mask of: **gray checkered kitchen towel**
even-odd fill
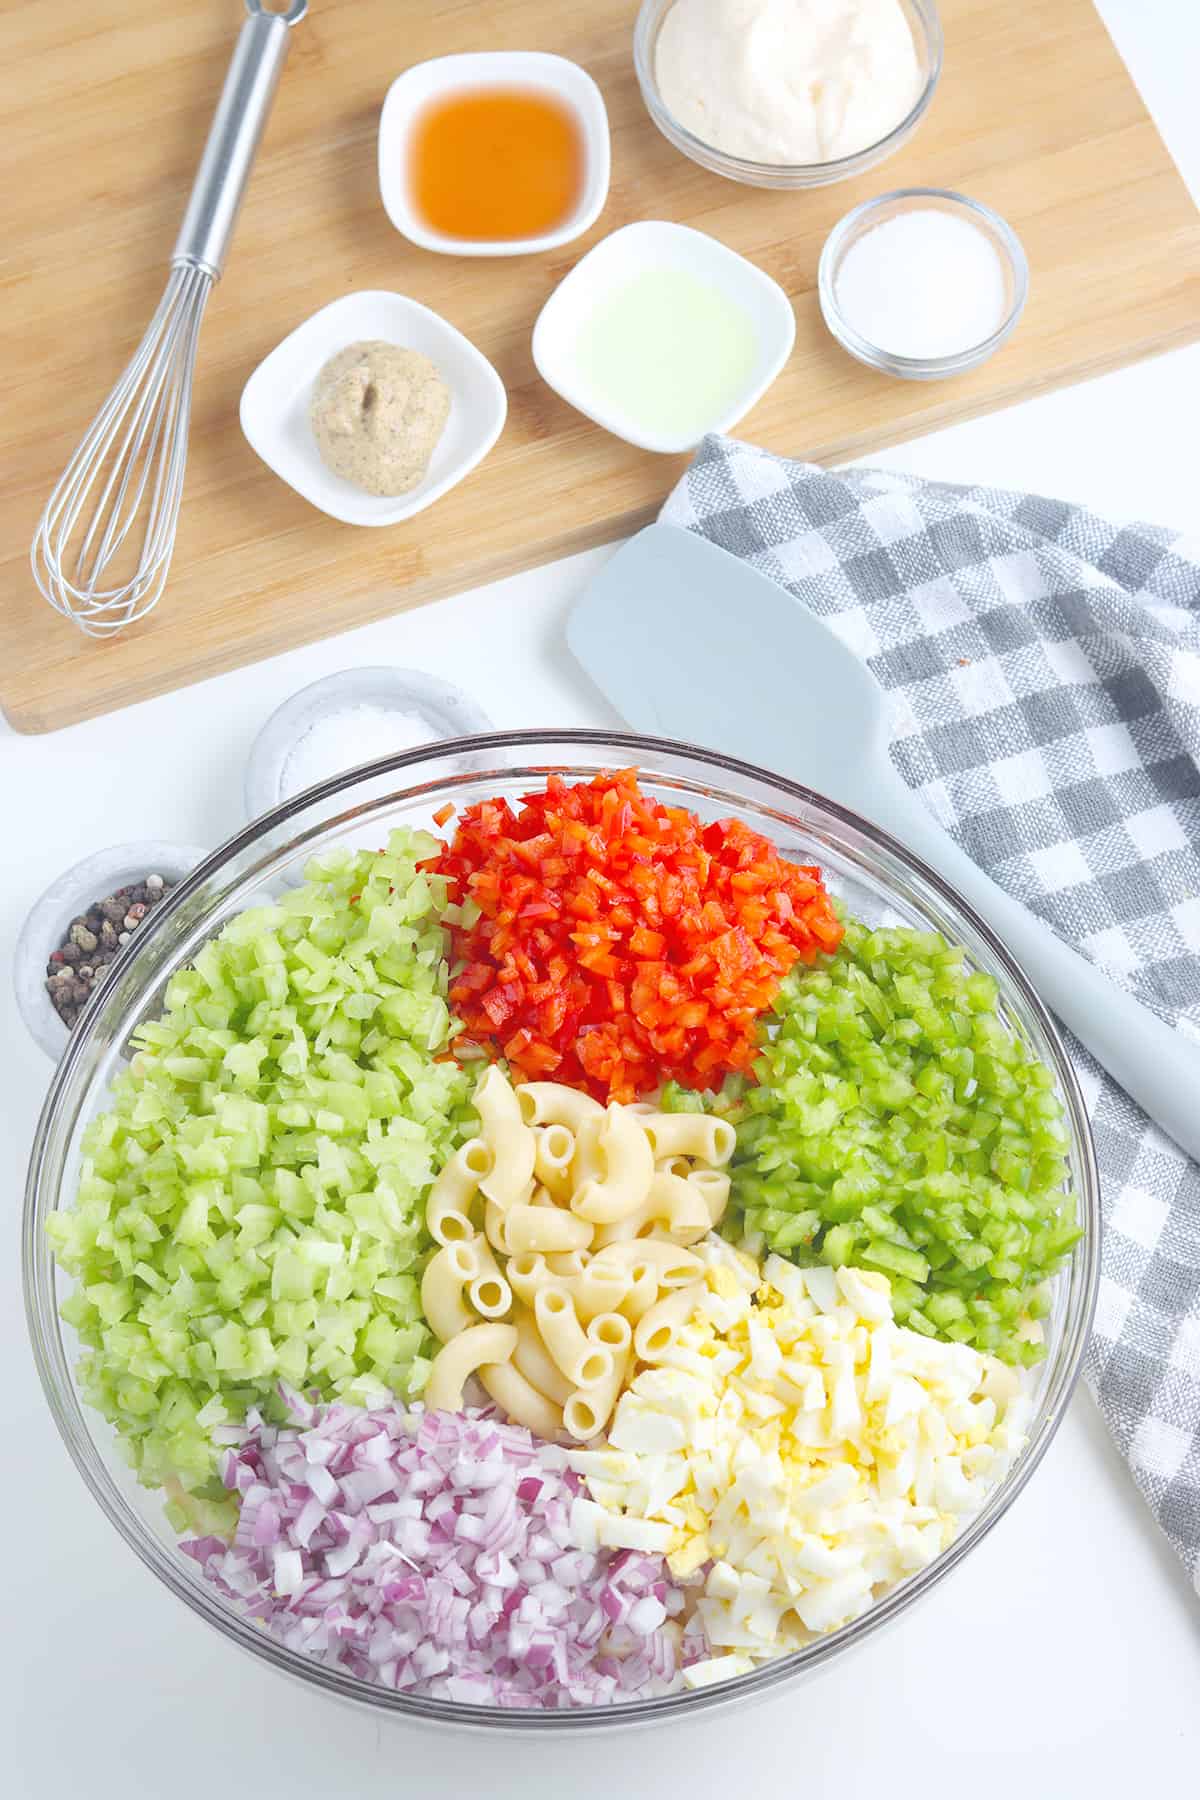
[[[1118,526],[1077,507],[1027,494],[928,482],[875,469],[834,473],[711,436],[667,502],[661,520],[698,532],[784,586],[863,656],[890,697],[896,765],[944,826],[992,877],[1160,1016],[1200,1039],[1200,541],[1143,525]],[[1166,1140],[1078,1043],[1071,1043],[1095,1130],[1106,1226],[1098,1310],[1085,1371],[1109,1426],[1142,1492],[1200,1590],[1200,1169]]]

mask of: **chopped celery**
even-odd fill
[[[419,1392],[433,1346],[420,1311],[418,1277],[428,1248],[422,1212],[432,1176],[468,1123],[469,1078],[452,1062],[434,1060],[450,1041],[441,883],[416,867],[436,846],[428,836],[399,831],[384,852],[330,856],[309,866],[307,882],[274,904],[236,915],[169,984],[163,1016],[140,1027],[133,1065],[113,1083],[111,1108],[88,1126],[76,1202],[47,1221],[54,1254],[78,1284],[61,1309],[85,1346],[79,1373],[87,1399],[114,1423],[143,1482],[218,1493],[211,1429],[255,1404],[272,1409],[279,1380],[335,1398],[365,1399],[378,1390]]]
[[[758,1085],[729,1084],[713,1104],[738,1126],[730,1230],[800,1260],[873,1267],[890,1275],[896,1314],[918,1330],[970,1343],[1017,1364],[1037,1354],[1019,1328],[1046,1308],[1045,1285],[1080,1236],[1068,1190],[1067,1137],[1051,1071],[1034,1059],[1000,1016],[995,981],[966,967],[963,953],[935,935],[904,928],[869,928],[850,918],[837,954],[791,973],[765,1025],[755,1069]],[[671,1094],[666,1103],[677,1108],[695,1103]]]
[[[877,1269],[890,1274],[899,1274],[918,1284],[922,1284],[928,1279],[930,1271],[928,1262],[917,1253],[893,1242],[871,1239],[858,1253],[862,1262],[868,1267]]]

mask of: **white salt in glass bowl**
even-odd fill
[[[823,318],[834,337],[858,361],[887,374],[913,380],[941,379],[965,372],[982,364],[1006,341],[1016,327],[1026,302],[1029,282],[1028,262],[1019,238],[1003,218],[986,205],[956,191],[929,188],[907,188],[882,194],[853,208],[837,223],[824,245],[818,267],[818,291]],[[1002,314],[995,329],[976,344],[949,355],[925,358],[904,357],[874,343],[857,331],[839,307],[837,292],[839,270],[848,251],[870,231],[893,218],[933,209],[961,219],[982,233],[996,253],[1002,272],[1004,291]]]
[[[741,419],[765,393],[788,359],[795,340],[795,318],[791,303],[781,286],[753,263],[706,233],[673,222],[648,220],[624,226],[600,240],[562,280],[546,302],[536,322],[532,340],[533,361],[543,380],[580,412],[616,436],[646,450],[664,454],[681,453],[693,448],[706,433],[726,431]],[[685,433],[655,432],[615,404],[580,369],[576,347],[581,329],[604,300],[635,277],[655,269],[679,270],[715,289],[747,315],[754,329],[758,347],[755,360],[738,392],[696,430]]]
[[[930,105],[942,72],[943,32],[934,0],[899,0],[911,29],[922,80],[921,91],[909,112],[877,142],[847,156],[813,164],[768,164],[731,155],[704,141],[677,120],[665,104],[658,84],[656,61],[658,35],[675,0],[642,0],[635,27],[633,52],[636,75],[647,111],[659,131],[683,154],[710,172],[743,184],[776,189],[807,189],[856,177],[893,154],[916,130]]]
[[[253,819],[294,796],[287,782],[287,763],[307,733],[320,721],[362,706],[422,722],[432,740],[450,739],[490,730],[492,722],[471,697],[454,685],[419,670],[388,666],[352,668],[320,679],[296,692],[269,716],[254,741],[247,760],[244,783],[246,818]],[[399,742],[397,750],[409,747]]]
[[[410,751],[316,786],[249,825],[208,858],[146,919],[116,973],[85,1013],[55,1074],[36,1134],[27,1179],[22,1241],[27,1318],[36,1361],[53,1418],[92,1497],[136,1556],[222,1640],[322,1694],[355,1702],[375,1716],[427,1722],[446,1729],[483,1728],[545,1738],[691,1719],[802,1683],[887,1626],[959,1566],[1018,1498],[1054,1436],[1075,1385],[1092,1318],[1099,1273],[1099,1186],[1088,1122],[1077,1079],[1056,1027],[1000,941],[940,877],[871,824],[793,781],[712,751],[633,734],[590,731],[493,733]],[[52,1261],[45,1228],[50,1209],[72,1205],[79,1177],[81,1133],[101,1109],[134,1026],[157,1006],[165,984],[236,914],[267,899],[312,857],[344,844],[366,825],[380,843],[392,826],[432,829],[436,812],[502,795],[514,804],[555,770],[571,780],[636,764],[644,791],[663,803],[689,807],[705,820],[736,817],[768,837],[787,857],[821,865],[832,888],[859,917],[942,932],[998,983],[1001,1017],[1052,1070],[1063,1105],[1072,1192],[1085,1234],[1052,1286],[1045,1359],[1035,1371],[1027,1446],[980,1512],[948,1549],[852,1623],[750,1673],[706,1688],[617,1705],[534,1712],[424,1697],[369,1683],[278,1644],[206,1582],[196,1562],[182,1555],[163,1511],[163,1494],[139,1487],[104,1420],[85,1406],[75,1378],[79,1347],[57,1310],[71,1286]],[[386,775],[391,791],[368,798],[369,784]]]
[[[446,55],[406,69],[389,87],[381,115],[378,144],[379,183],[384,207],[395,229],[419,247],[442,254],[477,257],[526,255],[560,247],[585,233],[599,216],[608,196],[611,156],[609,125],[604,100],[594,80],[582,67],[566,58],[543,52],[498,51]],[[413,130],[430,102],[476,89],[498,88],[541,92],[560,102],[570,113],[579,132],[583,161],[582,177],[576,203],[559,225],[548,231],[516,238],[478,239],[448,235],[426,224],[414,202],[410,180],[410,153]]]
[[[260,363],[247,382],[240,401],[240,422],[249,444],[270,468],[314,506],[344,523],[373,527],[389,526],[418,514],[462,481],[494,446],[507,415],[507,394],[501,379],[485,356],[450,322],[415,300],[389,291],[365,290],[346,294],[307,318]],[[451,392],[450,412],[422,479],[408,493],[392,496],[371,495],[331,471],[320,455],[309,417],[313,386],[322,367],[337,351],[362,340],[379,340],[425,354],[434,364]]]

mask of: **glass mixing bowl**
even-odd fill
[[[326,781],[264,815],[207,858],[147,917],[71,1036],[39,1120],[28,1176],[22,1238],[27,1315],[39,1371],[58,1429],[94,1498],[133,1550],[173,1593],[228,1640],[314,1688],[400,1718],[528,1732],[569,1732],[671,1719],[745,1701],[811,1674],[883,1627],[964,1559],[1017,1498],[1059,1425],[1077,1377],[1095,1300],[1099,1243],[1098,1180],[1084,1105],[1069,1059],[1048,1015],[999,941],[943,881],[873,826],[795,783],[707,750],[628,734],[566,731],[488,734],[413,750]],[[72,1374],[76,1345],[59,1317],[60,1283],[43,1228],[49,1211],[74,1199],[82,1127],[102,1106],[132,1028],[159,1006],[166,982],[232,915],[296,882],[308,857],[337,844],[378,845],[391,825],[431,826],[433,812],[448,801],[460,807],[492,795],[520,796],[556,770],[574,778],[636,764],[646,791],[665,802],[686,805],[706,819],[737,816],[800,860],[820,863],[831,886],[861,918],[934,928],[965,947],[973,963],[998,980],[1004,1014],[1055,1072],[1070,1131],[1070,1168],[1084,1237],[1054,1287],[1046,1357],[1038,1369],[1028,1447],[976,1519],[933,1564],[882,1598],[865,1617],[785,1658],[724,1684],[652,1700],[558,1712],[516,1711],[423,1698],[375,1687],[282,1647],[229,1608],[178,1549],[157,1493],[141,1488],[122,1461],[109,1426],[82,1406]],[[394,777],[394,792],[379,793],[382,775]]]

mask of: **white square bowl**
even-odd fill
[[[306,319],[257,366],[242,390],[240,424],[252,448],[271,469],[313,505],[345,523],[375,527],[393,524],[421,512],[466,477],[492,448],[505,422],[508,402],[504,386],[492,365],[462,333],[434,311],[407,297],[386,291],[362,290],[343,296]],[[371,496],[332,472],[321,458],[309,419],[312,388],[321,368],[338,350],[361,340],[382,340],[423,353],[434,363],[451,391],[451,409],[424,476],[415,488],[398,496]]]
[[[594,80],[580,65],[552,53],[516,52],[454,53],[407,68],[390,86],[381,113],[378,142],[379,180],[384,207],[395,228],[417,246],[443,254],[480,257],[522,255],[556,248],[584,234],[596,220],[608,196],[611,155],[609,126],[604,100]],[[410,142],[414,125],[428,103],[447,94],[494,87],[521,88],[549,93],[570,109],[581,133],[584,164],[580,195],[576,207],[554,231],[513,239],[465,239],[432,230],[414,209],[408,177]]]
[[[562,280],[543,307],[533,331],[532,355],[541,378],[575,408],[608,431],[639,448],[671,455],[693,449],[707,431],[726,431],[749,411],[778,375],[791,352],[795,336],[795,315],[783,288],[754,264],[704,232],[666,221],[641,221],[618,229],[595,245]],[[579,376],[575,349],[583,324],[616,288],[654,267],[684,271],[712,285],[749,315],[759,339],[758,355],[744,385],[721,414],[706,422],[702,431],[686,436],[652,433],[609,403]]]

